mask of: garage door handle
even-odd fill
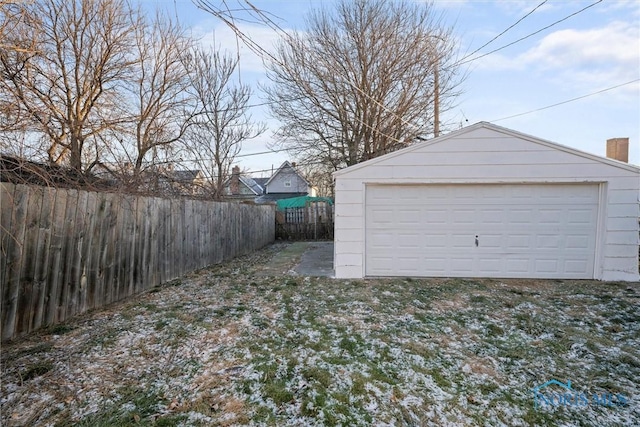
[[[475,246],[478,247],[479,245],[479,241],[478,237],[480,236],[476,235],[475,238]]]

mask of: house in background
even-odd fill
[[[201,170],[175,170],[172,168],[169,169],[161,173],[159,179],[159,186],[163,193],[167,193],[175,195],[186,196],[192,196],[200,194],[203,192],[203,188],[207,185],[207,180]]]
[[[289,161],[285,161],[269,179],[264,183],[264,195],[259,198],[256,202],[261,203],[302,196],[315,196],[315,190],[310,184],[295,168],[295,163],[290,163]]]
[[[258,203],[266,203],[284,199],[302,196],[315,196],[315,190],[309,183],[295,168],[295,164],[285,161],[270,178],[252,178],[242,174],[238,166],[233,168],[231,177],[225,185],[225,191],[227,199],[234,200],[252,200]]]
[[[224,191],[226,200],[234,200],[238,201],[253,200],[257,197],[261,196],[264,192],[262,185],[258,184],[258,182],[252,178],[242,174],[238,166],[233,166],[231,177],[226,181]]]

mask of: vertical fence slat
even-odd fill
[[[23,259],[20,276],[21,287],[18,308],[18,318],[16,324],[16,331],[31,330],[33,326],[33,312],[39,298],[39,288],[38,284],[35,280],[36,270],[38,266],[39,230],[40,230],[39,223],[43,200],[43,194],[44,192],[42,187],[33,187],[29,189],[30,193],[25,219],[25,230],[22,253]]]
[[[32,310],[31,329],[36,329],[42,326],[44,323],[46,308],[48,288],[47,274],[50,257],[50,245],[52,229],[52,220],[56,194],[54,189],[42,187],[42,204],[40,210],[38,221],[39,232],[38,237],[38,251],[36,255],[36,265],[34,275],[34,290],[35,288]]]
[[[81,281],[83,266],[83,249],[86,244],[88,223],[87,208],[88,197],[89,193],[84,191],[78,191],[77,204],[74,224],[72,238],[71,256],[69,258],[69,263],[71,267],[69,279],[66,284],[70,289],[69,297],[67,300],[67,311],[65,318],[81,312],[83,292],[81,288]]]
[[[67,197],[65,213],[61,239],[62,244],[60,260],[60,266],[58,272],[58,280],[59,284],[56,295],[57,305],[56,322],[63,321],[67,316],[67,301],[71,298],[73,285],[71,273],[75,251],[75,220],[78,203],[78,190],[72,189],[67,190]]]
[[[0,269],[0,285],[2,292],[3,302],[5,301],[4,296],[4,292],[7,288],[6,278],[7,280],[7,263],[9,248],[11,244],[16,243],[10,231],[11,218],[15,201],[13,201],[15,185],[8,183],[0,183]]]
[[[90,272],[92,267],[91,262],[92,260],[93,240],[96,236],[97,210],[98,199],[95,193],[87,192],[86,210],[85,214],[86,216],[84,224],[84,236],[81,257],[79,276],[79,283],[80,289],[78,309],[80,313],[87,311],[89,304],[89,288]]]
[[[128,251],[128,255],[129,259],[127,265],[127,294],[132,296],[135,292],[135,285],[136,253],[139,243],[138,241],[139,225],[137,218],[140,201],[140,197],[136,197],[131,201],[130,222],[130,229],[129,227],[130,237]]]
[[[47,287],[47,306],[45,320],[45,324],[50,325],[56,323],[58,319],[59,292],[60,290],[62,262],[62,252],[64,243],[65,225],[65,216],[67,205],[68,192],[63,189],[56,190],[55,205],[53,215],[50,245],[50,261],[47,274],[49,283]]]
[[[16,266],[20,291],[18,295],[16,310],[15,333],[19,334],[29,330],[31,321],[31,299],[33,295],[33,282],[35,263],[35,249],[38,237],[37,218],[42,200],[42,192],[37,188],[29,188],[25,210],[16,224],[23,229],[22,236],[22,245],[20,259]]]
[[[2,339],[11,338],[15,332],[18,305],[20,296],[22,251],[26,226],[25,220],[29,196],[28,188],[19,185],[15,187],[13,197],[13,207],[9,228],[10,241],[7,247],[6,260],[6,279],[7,286],[2,294],[3,296],[2,312],[3,316],[2,323]]]

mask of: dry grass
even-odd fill
[[[620,407],[550,408],[534,410],[532,388],[550,379],[571,380],[577,391],[621,393],[635,400],[640,393],[640,284],[575,281],[516,281],[440,279],[427,280],[393,279],[346,281],[285,275],[300,253],[300,246],[276,245],[261,252],[193,274],[149,293],[2,346],[2,425],[116,426],[133,425],[407,425],[640,425],[640,409],[636,403]],[[265,267],[275,256],[277,268]]]

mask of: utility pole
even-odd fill
[[[439,129],[439,115],[440,111],[439,104],[439,61],[436,61],[436,65],[434,73],[434,137],[438,137],[440,132]]]

